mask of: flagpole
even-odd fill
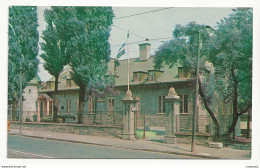
[[[129,35],[129,31],[128,29],[127,40],[127,52],[128,66],[128,91],[129,89],[129,50],[128,41]]]

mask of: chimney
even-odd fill
[[[150,48],[151,44],[147,43],[142,43],[144,44],[139,44],[139,56],[140,56],[139,60],[144,61],[145,61],[150,58]]]

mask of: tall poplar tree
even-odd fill
[[[74,30],[74,35],[71,39],[69,43],[69,48],[68,52],[71,58],[70,61],[70,65],[73,71],[72,74],[72,78],[77,85],[78,85],[80,89],[79,94],[79,104],[78,119],[78,123],[82,123],[83,112],[86,101],[91,93],[90,87],[91,88],[100,86],[100,82],[104,82],[102,79],[105,74],[106,70],[106,66],[103,66],[109,61],[110,55],[110,48],[109,39],[112,22],[114,16],[113,11],[111,7],[75,7],[74,16],[74,22],[77,26],[77,29]]]
[[[54,114],[53,121],[56,122],[57,120],[57,112],[58,106],[57,102],[58,82],[58,78],[64,67],[64,66],[68,64],[70,59],[69,57],[66,53],[67,49],[67,43],[70,38],[69,37],[69,30],[72,31],[74,30],[69,28],[73,25],[67,24],[69,22],[68,18],[72,17],[70,16],[72,15],[70,11],[71,11],[69,7],[51,7],[51,9],[46,9],[44,12],[44,18],[47,25],[46,26],[45,30],[43,32],[42,39],[45,41],[41,43],[41,48],[44,52],[39,56],[45,61],[44,63],[44,67],[49,73],[49,74],[53,75],[55,79],[54,100]],[[68,25],[70,26],[65,26]]]
[[[60,74],[64,65],[68,64],[71,66],[72,70],[71,78],[80,89],[79,94],[79,100],[78,123],[82,123],[82,117],[86,101],[91,94],[103,94],[107,91],[111,91],[113,87],[109,79],[105,77],[107,66],[110,56],[110,48],[109,39],[112,22],[114,15],[111,7],[51,7],[51,9],[45,12],[45,17],[47,24],[46,30],[44,31],[43,36],[45,43],[41,44],[45,52],[42,56],[46,62],[45,67],[53,76]]]
[[[37,7],[29,6],[13,6],[9,8],[9,30],[8,34],[9,38],[8,46],[9,44],[8,55],[8,96],[9,100],[11,100],[13,105],[13,109],[12,113],[13,117],[12,119],[15,120],[18,100],[19,95],[19,78],[21,77],[22,89],[24,89],[29,81],[33,79],[36,76],[39,62],[37,58],[38,52],[38,47],[39,35],[37,29],[38,26]],[[21,76],[19,74],[21,71]]]

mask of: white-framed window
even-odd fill
[[[142,81],[141,80],[141,73],[137,72],[135,72],[133,73],[134,77],[134,82]]]
[[[188,75],[187,70],[186,70],[182,67],[178,67],[178,74],[179,78],[181,78],[185,77],[183,78],[188,77]]]
[[[157,98],[157,105],[158,103],[157,109],[157,113],[160,114],[165,114],[166,112],[166,103],[162,100],[166,97],[162,95],[159,95]]]
[[[66,113],[70,114],[71,112],[71,99],[67,99],[66,102]]]
[[[60,100],[57,100],[57,114],[60,114]]]
[[[148,71],[148,80],[151,81],[155,81],[155,71]]]
[[[108,98],[108,111],[112,111],[112,113],[115,109],[115,99],[113,98]]]
[[[89,98],[88,101],[88,110],[89,114],[93,114],[94,112],[94,101],[95,103],[94,98]]]
[[[180,106],[179,110],[180,114],[187,114],[188,112],[188,95],[186,94],[181,94],[179,95],[181,100],[180,105]]]

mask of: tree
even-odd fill
[[[106,63],[108,62],[110,54],[110,46],[108,41],[112,22],[114,15],[111,7],[52,7],[51,10],[47,10],[45,13],[45,18],[48,24],[44,33],[44,39],[46,43],[41,46],[46,49],[45,55],[42,55],[46,60],[45,68],[49,68],[49,71],[54,71],[50,74],[58,76],[65,64],[69,64],[72,69],[72,80],[80,87],[79,96],[79,103],[78,122],[82,124],[82,116],[86,99],[93,93],[103,94],[105,90],[111,90],[112,85],[105,76],[106,68]]]
[[[42,40],[43,38],[44,42],[41,43],[41,47],[43,51],[43,52],[40,56],[42,57],[45,62],[44,64],[44,68],[49,72],[49,74],[53,75],[55,79],[54,102],[54,114],[53,121],[56,122],[57,120],[57,109],[58,104],[57,103],[58,81],[59,76],[63,69],[65,65],[69,64],[70,57],[66,54],[67,48],[67,43],[70,39],[70,34],[70,30],[73,32],[72,26],[69,19],[71,14],[70,12],[70,8],[68,7],[51,7],[51,9],[46,9],[44,12],[44,16],[46,23],[46,28],[43,32]]]
[[[72,78],[79,88],[79,104],[78,119],[78,123],[82,123],[82,117],[84,109],[85,103],[92,91],[89,89],[93,86],[97,86],[97,85],[105,74],[106,68],[105,64],[109,61],[110,53],[110,48],[109,39],[112,22],[114,16],[113,11],[111,7],[75,7],[73,10],[73,22],[78,27],[74,31],[74,33],[69,42],[68,47],[68,53],[70,56],[70,65],[72,68]]]
[[[100,89],[105,88],[109,90],[112,86],[104,77],[106,69],[105,64],[108,62],[110,54],[110,46],[108,40],[110,33],[111,26],[114,15],[111,7],[51,7],[54,12],[53,18],[53,23],[52,23],[55,27],[59,41],[59,42],[56,46],[62,48],[61,53],[67,60],[69,64],[72,68],[72,80],[78,85],[80,89],[79,94],[79,102],[78,123],[82,123],[82,116],[86,100],[90,94],[96,92]],[[105,82],[98,85],[97,84],[101,82]],[[57,43],[57,39],[53,41]]]
[[[38,25],[37,8],[30,6],[13,6],[9,8],[9,39],[8,46],[9,44],[8,55],[9,58],[8,63],[8,98],[12,100],[14,109],[12,113],[15,117],[17,106],[19,94],[19,75],[21,71],[22,90],[26,87],[27,83],[35,77],[37,73],[37,68],[39,62],[37,58],[38,52],[38,47],[39,35],[37,29]]]
[[[200,34],[201,49],[200,60],[200,71],[203,71],[205,68],[205,63],[207,60],[207,49],[203,46],[209,41],[209,31],[207,30],[205,25],[199,25],[194,22],[190,22],[187,26],[176,25],[175,29],[173,32],[173,39],[169,41],[164,43],[163,45],[159,47],[158,51],[156,51],[154,60],[155,68],[159,69],[165,64],[171,68],[175,65],[182,65],[184,69],[190,73],[195,77],[196,67],[196,60],[198,52],[199,44],[199,32]],[[202,78],[200,76],[199,85],[199,93],[201,97],[205,107],[207,111],[211,117],[215,125],[215,133],[218,138],[219,136],[219,124],[217,119],[212,109],[214,96],[214,91],[212,85],[213,85],[213,81],[208,85],[203,84]]]
[[[222,94],[225,100],[231,100],[233,104],[233,120],[231,125],[227,133],[235,133],[235,127],[240,115],[241,115],[249,111],[252,106],[252,43],[253,25],[252,8],[238,8],[233,10],[235,12],[228,18],[224,18],[218,25],[218,29],[215,31],[211,41],[209,44],[209,55],[210,55],[209,59],[214,65],[216,72],[217,88],[218,92]]]

